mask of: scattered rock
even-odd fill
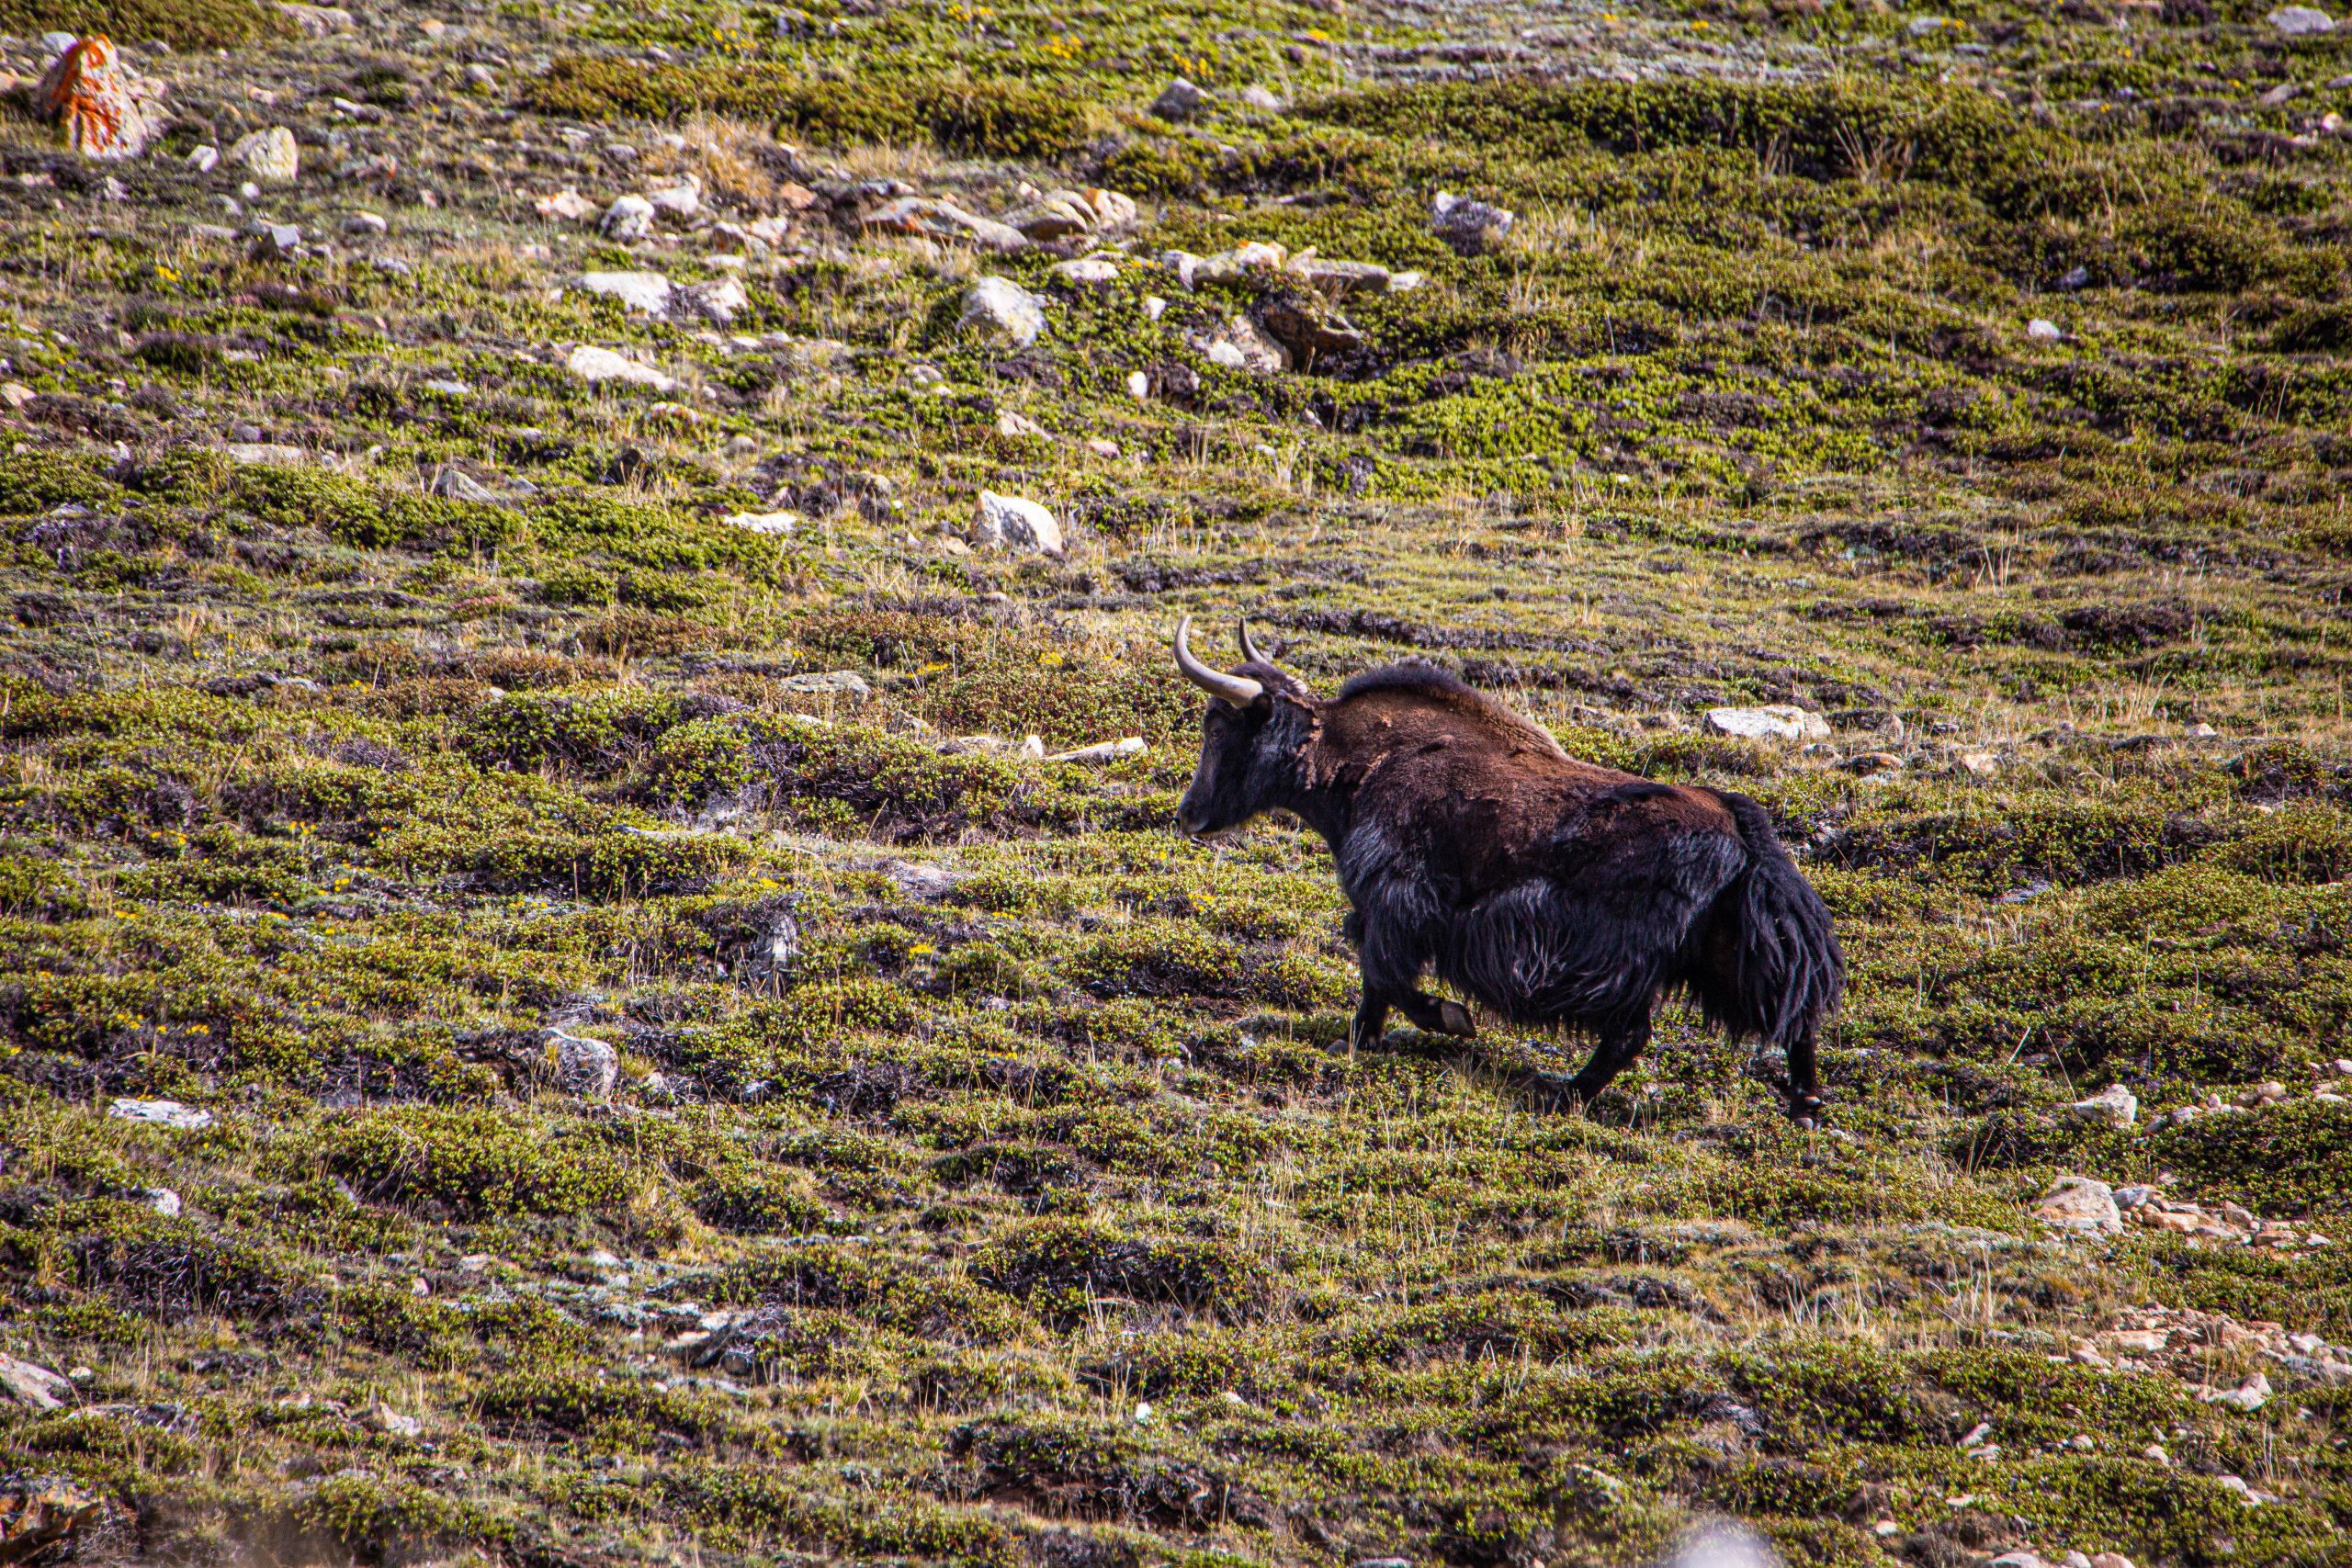
[[[1942,17],[1921,16],[1911,18],[1906,27],[1907,35],[1915,39],[1923,39],[1939,34],[1947,30],[1965,30],[1965,25]]]
[[[712,281],[682,287],[675,292],[674,310],[676,314],[704,321],[720,327],[731,326],[741,313],[750,308],[750,299],[742,282],[731,276]]]
[[[574,223],[583,223],[594,220],[600,210],[595,203],[582,196],[575,190],[568,187],[552,195],[535,199],[534,208],[539,217],[549,220]]]
[[[2110,1235],[2121,1231],[2123,1222],[2109,1184],[2086,1178],[2068,1176],[2059,1178],[2032,1206],[2035,1215],[2054,1227],[2095,1235]]]
[[[281,0],[276,8],[307,36],[317,38],[353,32],[357,24],[353,13],[344,8],[293,3],[289,0]]]
[[[40,119],[60,126],[69,145],[85,156],[98,159],[130,159],[142,151],[163,123],[160,85],[137,77],[120,59],[112,42],[105,36],[92,35],[72,40],[50,65],[34,88],[30,105]]]
[[[189,152],[185,161],[188,167],[200,174],[209,173],[217,168],[220,161],[220,153],[216,146],[208,143],[198,145]]]
[[[1367,345],[1363,334],[1343,317],[1304,307],[1291,299],[1279,297],[1267,300],[1259,312],[1265,332],[1290,352],[1295,360],[1311,364],[1319,360],[1362,350]]]
[[[1212,336],[1193,338],[1193,345],[1216,365],[1261,375],[1272,375],[1289,370],[1292,361],[1289,350],[1269,336],[1248,317],[1235,316]]]
[[[379,1404],[372,1414],[373,1424],[379,1431],[392,1436],[403,1438],[415,1438],[423,1436],[424,1424],[421,1418],[396,1411],[388,1405]]]
[[[2049,319],[2037,317],[2030,320],[2026,328],[2027,335],[2034,341],[2055,343],[2063,340],[2064,333],[2058,324]]]
[[[1000,412],[995,425],[1000,435],[1017,438],[1050,439],[1050,434],[1034,421],[1016,412],[1007,410]]]
[[[1134,223],[1138,208],[1131,198],[1102,187],[1064,188],[1040,194],[1025,185],[1021,188],[1026,204],[1007,214],[1003,221],[1034,242],[1046,242],[1081,234],[1104,232]]]
[[[1240,102],[1261,112],[1276,114],[1284,113],[1288,106],[1281,97],[1261,85],[1253,84],[1241,90],[1238,96]]]
[[[1030,346],[1044,330],[1045,321],[1041,301],[1011,279],[991,276],[976,280],[967,290],[958,321],[959,328],[1019,348]]]
[[[20,410],[36,399],[38,394],[19,382],[10,381],[0,384],[0,404],[4,404],[11,412]]]
[[[1516,219],[1513,213],[1498,206],[1440,190],[1431,202],[1431,231],[1460,255],[1472,256],[1487,254],[1501,246]]]
[[[1174,121],[1189,120],[1202,112],[1213,100],[1212,95],[1185,78],[1179,76],[1170,81],[1149,105],[1148,112],[1160,118]]]
[[[2130,1089],[2121,1084],[2114,1084],[2092,1098],[2071,1103],[2067,1108],[2069,1112],[2078,1120],[2112,1128],[2130,1127],[2136,1121],[2139,1102]]]
[[[302,447],[283,444],[250,442],[226,444],[221,450],[232,461],[239,464],[282,467],[301,467],[310,463],[310,454]]]
[[[580,274],[571,286],[580,291],[619,300],[626,310],[647,315],[665,315],[670,307],[673,286],[668,276],[650,271],[594,271]]]
[[[73,1539],[103,1517],[101,1499],[63,1477],[19,1472],[0,1483],[0,1563],[25,1563],[51,1561],[77,1549]]]
[[[1306,254],[1293,259],[1286,270],[1319,292],[1335,299],[1356,293],[1380,293],[1391,290],[1396,275],[1378,264],[1329,260]]]
[[[293,183],[300,175],[300,148],[293,132],[281,125],[246,133],[231,145],[225,154],[228,163],[243,164],[256,180],[278,184]]]
[[[1147,742],[1139,737],[1128,737],[1114,741],[1102,742],[1046,756],[1045,761],[1058,762],[1100,763],[1141,754],[1148,750]]]
[[[618,1055],[608,1043],[591,1037],[576,1036],[552,1025],[545,1032],[554,1057],[553,1080],[559,1091],[580,1098],[599,1100],[608,1099],[618,1078]]]
[[[890,201],[861,220],[864,228],[876,231],[922,236],[945,242],[971,243],[996,252],[1016,253],[1029,248],[1030,239],[1012,225],[975,215],[946,200],[906,196]]]
[[[74,1394],[74,1385],[65,1376],[40,1365],[0,1352],[0,1390],[18,1403],[38,1410],[58,1410],[73,1401]]]
[[[865,698],[871,695],[871,686],[862,674],[851,670],[796,674],[786,678],[779,683],[782,690],[800,694],[834,695]]]
[[[1706,727],[1715,733],[1745,739],[1803,741],[1827,739],[1831,730],[1823,716],[1791,705],[1772,705],[1757,707],[1720,707],[1708,710],[1703,716]]]
[[[202,1130],[212,1126],[214,1118],[209,1111],[187,1107],[175,1100],[119,1098],[113,1101],[109,1113],[112,1118],[186,1130]]]
[[[2306,6],[2290,6],[2272,10],[2266,18],[2275,29],[2290,37],[2299,37],[2323,35],[2333,31],[2336,22],[2326,12]]]
[[[342,227],[344,234],[356,238],[381,237],[389,231],[389,222],[384,217],[375,212],[363,209],[352,212],[345,220]]]
[[[741,513],[729,514],[721,519],[723,525],[740,528],[758,534],[773,536],[790,536],[801,521],[797,514],[787,510],[765,513]]]
[[[656,213],[653,205],[642,196],[627,195],[616,198],[604,213],[598,224],[599,231],[606,238],[624,243],[643,240],[650,234],[654,227]]]
[[[143,1188],[141,1197],[152,1210],[166,1218],[177,1218],[183,1211],[183,1201],[179,1194],[170,1188]]]
[[[659,371],[628,359],[614,350],[582,344],[572,350],[565,364],[570,373],[594,384],[617,380],[665,392],[675,389],[675,379]]]
[[[994,548],[1013,548],[1059,556],[1065,547],[1059,524],[1045,506],[1024,498],[1003,495],[984,490],[979,496],[976,522],[970,538],[973,545]]]
[[[440,498],[477,504],[500,504],[505,500],[496,491],[454,466],[445,466],[439,470],[430,487],[430,493]]]
[[[1049,269],[1051,276],[1067,282],[1083,285],[1107,284],[1115,281],[1119,273],[1118,265],[1108,254],[1097,254],[1057,264]]]
[[[682,176],[678,183],[651,192],[646,198],[659,214],[682,221],[692,219],[701,209],[699,178],[690,174]]]

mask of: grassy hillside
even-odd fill
[[[1792,1564],[1973,1565],[2018,1549],[2194,1568],[2352,1561],[2352,563],[2351,28],[2297,36],[2245,5],[1970,6],[1947,16],[1820,4],[1122,6],[421,4],[285,16],[220,0],[0,7],[8,68],[37,76],[44,28],[104,19],[175,118],[144,158],[83,163],[15,96],[0,115],[0,1351],[34,1368],[0,1393],[0,1562],[39,1514],[80,1562],[1180,1563],[1646,1564],[1703,1518],[1737,1518]],[[1289,823],[1198,846],[1172,832],[1202,705],[1168,655],[1183,613],[1256,635],[1323,690],[1372,662],[1422,656],[1539,717],[1580,756],[1758,797],[1839,918],[1854,985],[1823,1054],[1832,1130],[1792,1131],[1762,1063],[1678,1011],[1589,1121],[1523,1104],[1512,1083],[1582,1047],[1504,1029],[1347,1048],[1355,977],[1328,854]],[[1059,556],[969,543],[983,490],[1045,503],[1067,537]],[[1785,746],[1712,733],[1707,708],[1764,702],[1819,712],[1831,739]],[[1032,292],[1044,330],[1026,346],[964,323],[982,275]],[[2036,1209],[2061,1177],[2109,1183],[2121,1228],[2083,1235]],[[878,226],[910,196],[1033,230],[969,240]],[[200,154],[278,125],[300,145],[292,184]],[[578,285],[612,271],[667,279],[660,315]],[[1381,270],[1209,264],[1248,242]],[[2120,1084],[2140,1106],[2120,1129],[2067,1109]],[[1115,202],[1039,221],[1040,193],[1102,186]],[[639,231],[595,214],[692,182]],[[1440,231],[1441,191],[1514,215]],[[1213,95],[1194,114],[1154,101],[1179,73]],[[1139,736],[1140,755],[1046,761],[1046,753]]]

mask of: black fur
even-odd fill
[[[1359,675],[1325,704],[1269,666],[1245,666],[1269,691],[1247,710],[1213,703],[1198,771],[1178,815],[1188,832],[1222,831],[1272,808],[1295,811],[1329,842],[1351,911],[1343,929],[1358,948],[1364,987],[1354,1035],[1376,1039],[1393,1006],[1423,1029],[1470,1034],[1468,1012],[1419,990],[1429,971],[1516,1024],[1567,1024],[1597,1037],[1592,1058],[1576,1077],[1537,1085],[1550,1097],[1587,1104],[1646,1046],[1654,1004],[1667,991],[1687,992],[1714,1026],[1787,1052],[1791,1114],[1809,1125],[1819,1111],[1815,1034],[1843,992],[1843,958],[1827,908],[1789,859],[1762,808],[1743,795],[1675,787],[1570,761],[1542,732],[1429,666],[1402,665]],[[1384,705],[1378,724],[1348,726],[1341,710],[1364,699]],[[1377,737],[1361,748],[1332,735]]]

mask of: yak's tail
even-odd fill
[[[1781,847],[1765,809],[1742,794],[1717,792],[1733,815],[1748,853],[1748,863],[1717,897],[1691,986],[1705,1015],[1735,1036],[1754,1038],[1792,1051],[1811,1046],[1815,1031],[1842,998],[1845,982],[1844,960],[1829,911]]]

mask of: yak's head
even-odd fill
[[[1253,646],[1244,623],[1238,633],[1245,665],[1231,674],[1205,667],[1189,649],[1189,616],[1176,631],[1175,658],[1181,671],[1212,695],[1204,721],[1203,746],[1195,774],[1178,807],[1177,825],[1186,834],[1203,838],[1237,829],[1264,811],[1293,804],[1301,789],[1302,750],[1311,732],[1314,700],[1297,682],[1276,667]]]

